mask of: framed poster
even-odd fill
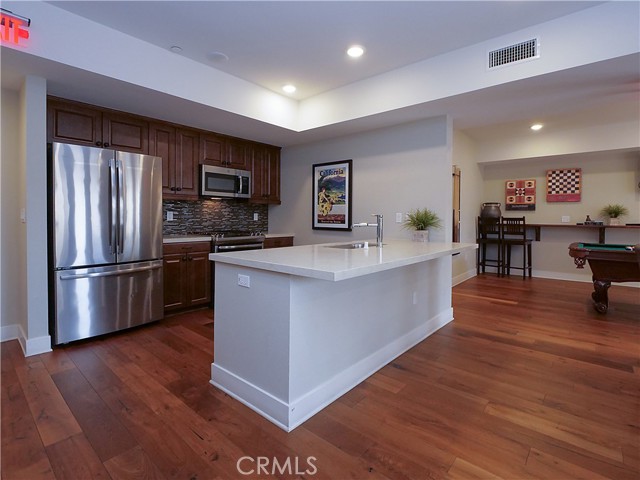
[[[506,198],[506,210],[527,211],[535,211],[536,197],[536,179],[527,179],[525,180],[507,180],[505,188]]]
[[[547,182],[547,202],[579,202],[581,199],[581,168],[572,168],[570,169],[565,169],[547,170],[546,174]]]
[[[325,229],[351,231],[352,222],[351,217],[352,166],[352,160],[343,160],[345,161],[314,164],[312,168],[313,182],[313,216],[312,229]]]

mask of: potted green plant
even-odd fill
[[[414,230],[413,237],[413,241],[420,241],[424,242],[428,241],[429,228],[440,228],[442,225],[442,221],[438,215],[433,211],[425,208],[423,209],[415,209],[406,214],[406,218],[404,224],[405,228]]]
[[[621,223],[620,217],[622,217],[628,214],[628,209],[622,205],[618,204],[609,204],[602,208],[601,215],[609,218],[608,225],[620,225]]]

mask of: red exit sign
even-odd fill
[[[8,43],[16,45],[23,45],[29,37],[28,27],[30,22],[28,19],[22,19],[0,11],[0,41],[4,43]]]

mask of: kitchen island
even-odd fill
[[[276,249],[210,254],[209,259],[215,262],[214,360],[211,372],[211,383],[229,394],[285,430],[290,431],[395,358],[452,320],[451,293],[451,255],[475,248],[475,244],[420,242],[390,239],[383,247],[349,248],[352,244],[330,244],[289,247]]]

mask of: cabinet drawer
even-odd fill
[[[286,237],[273,237],[269,238],[269,237],[265,238],[264,248],[273,248],[286,247],[293,246],[294,237],[290,236]]]
[[[182,253],[195,252],[211,252],[211,246],[210,242],[182,242],[180,243],[169,243],[163,245],[163,251],[165,255],[178,254]]]

